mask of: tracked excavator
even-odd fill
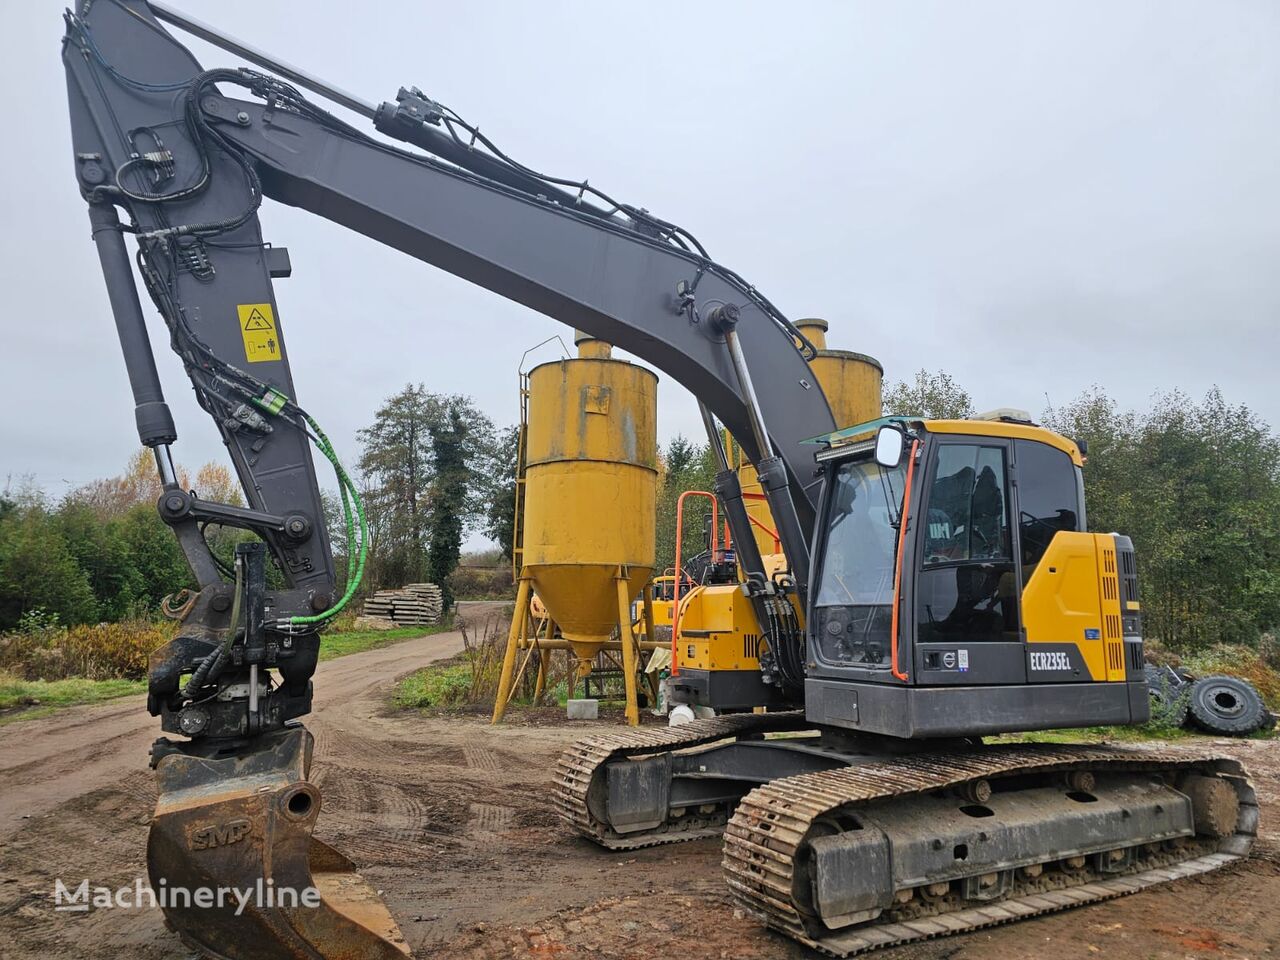
[[[246,908],[166,904],[166,919],[188,944],[218,958],[401,957],[409,952],[389,911],[343,856],[312,837],[322,794],[309,775],[313,739],[299,720],[310,711],[320,629],[351,598],[361,577],[366,534],[358,492],[291,380],[285,326],[272,285],[292,272],[287,250],[264,240],[257,214],[264,198],[312,212],[636,354],[696,396],[721,467],[715,490],[732,533],[739,576],[709,586],[674,638],[674,696],[720,714],[676,729],[643,728],[591,736],[567,749],[555,772],[557,802],[568,823],[606,849],[625,849],[723,833],[725,879],[740,905],[778,931],[835,956],[1036,915],[1211,870],[1247,854],[1259,820],[1254,792],[1237,762],[1213,755],[982,741],[1011,732],[1142,721],[1148,716],[1133,547],[1125,536],[1087,532],[1078,445],[1010,414],[979,422],[893,418],[852,427],[837,424],[807,362],[813,346],[755,286],[714,259],[688,230],[581,182],[544,175],[516,161],[455,112],[413,87],[380,104],[366,101],[157,1],[85,0],[66,13],[64,47],[76,178],[89,218],[134,398],[139,439],[153,450],[164,490],[156,507],[181,544],[198,587],[179,605],[180,631],[149,663],[148,706],[165,735],[151,751],[160,790],[147,848],[153,886],[318,890],[318,903],[260,896]],[[140,277],[203,408],[215,421],[246,494],[243,508],[206,500],[179,485],[170,455],[178,433],[162,392],[135,281]],[[761,557],[720,438],[726,428],[757,468],[785,562]],[[343,501],[349,565],[339,581],[310,448],[332,463]],[[197,35],[256,67],[205,70],[167,27]],[[206,526],[233,526],[257,535],[228,561],[208,550]],[[321,100],[362,118],[360,126],[336,116]]]

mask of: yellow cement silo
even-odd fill
[[[655,518],[657,481],[656,374],[639,366],[612,358],[609,344],[578,334],[579,357],[542,364],[528,374],[520,528],[520,588],[494,718],[499,720],[510,691],[517,650],[535,645],[539,650],[567,647],[584,670],[601,649],[621,649],[625,667],[629,720],[639,722],[634,685],[639,646],[632,635],[630,605],[649,580],[655,560]],[[529,638],[522,618],[534,590],[561,633],[560,639]]]
[[[817,350],[817,356],[810,360],[809,364],[831,407],[837,427],[842,428],[881,417],[881,405],[883,368],[878,361],[867,355],[850,351],[829,349],[826,340],[828,321],[817,318],[808,318],[795,321],[795,325]],[[773,535],[774,525],[753,465],[743,457],[741,449],[730,442],[734,463],[737,468],[748,514],[753,519],[752,526],[761,554],[778,553],[779,547]]]
[[[851,351],[827,348],[826,336],[829,326],[825,319],[807,318],[796,321],[795,325],[817,350],[817,356],[808,362],[830,404],[838,429],[881,417],[883,366],[871,356]]]

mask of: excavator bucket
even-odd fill
[[[175,751],[162,756],[156,764],[160,793],[148,840],[148,867],[152,888],[165,913],[167,923],[190,946],[222,960],[321,960],[403,960],[411,953],[384,903],[345,856],[311,836],[321,805],[320,789],[307,780],[313,739],[300,725],[258,738],[249,751],[208,758]]]

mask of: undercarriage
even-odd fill
[[[608,734],[587,738],[565,751],[557,768],[557,802],[563,817],[581,833],[608,849],[628,849],[724,833],[724,872],[735,899],[749,914],[810,947],[843,957],[884,946],[973,929],[1129,893],[1159,883],[1212,870],[1248,854],[1259,817],[1254,793],[1239,764],[1224,757],[1091,746],[1032,744],[985,745],[973,740],[907,742],[814,730],[799,713],[730,715],[669,730]]]

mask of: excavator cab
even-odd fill
[[[1133,544],[1122,535],[1087,533],[1082,474],[1083,456],[1074,442],[1004,411],[992,420],[919,420],[896,418],[852,427],[820,439],[825,447],[817,456],[824,483],[807,620],[810,640],[806,701],[810,720],[856,730],[910,738],[1001,733],[1007,731],[1142,722],[1148,717]]]
[[[1087,532],[1082,475],[1083,455],[1077,443],[1032,423],[1025,413],[1007,410],[969,421],[884,418],[816,438],[821,486],[807,599],[791,588],[781,594],[793,605],[804,636],[804,677],[788,691],[768,682],[769,644],[759,614],[738,582],[702,590],[681,621],[678,670],[673,678],[674,699],[723,711],[802,705],[813,724],[896,738],[968,737],[1027,730],[1145,722],[1148,716],[1135,555],[1129,537]]]

